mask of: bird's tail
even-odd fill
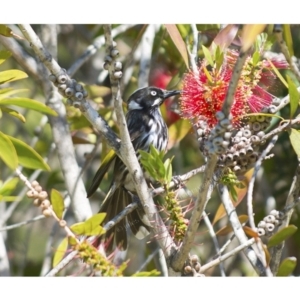
[[[128,244],[127,233],[129,228],[136,237],[140,239],[144,237],[149,234],[149,226],[145,224],[142,220],[146,221],[145,220],[143,212],[138,208],[129,214],[119,222],[112,228],[106,232],[104,237],[107,251],[109,252],[113,249],[114,241],[116,246],[123,250],[127,249]],[[108,194],[101,207],[99,212],[105,212],[106,216],[103,224],[104,224],[111,220],[126,208],[130,204],[133,202],[131,194],[127,190],[121,187],[114,189],[112,188]]]

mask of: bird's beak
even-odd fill
[[[165,91],[164,94],[164,99],[166,99],[172,96],[180,94],[182,92],[179,90],[174,90],[172,91]]]

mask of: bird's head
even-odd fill
[[[146,88],[141,88],[135,91],[129,98],[127,102],[128,108],[128,110],[139,110],[157,108],[164,102],[164,100],[172,96],[177,95],[181,93],[181,91],[177,90],[169,91],[155,87],[144,87]]]

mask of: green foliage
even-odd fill
[[[278,277],[285,277],[290,276],[296,267],[297,263],[297,259],[294,257],[289,257],[285,259],[281,262],[281,263],[279,267],[278,271],[276,275]]]
[[[11,196],[11,195],[16,188],[17,184],[18,184],[19,180],[18,178],[12,178],[3,183],[1,181],[0,184],[0,201],[13,201],[17,199],[17,197],[15,196]]]
[[[68,248],[68,237],[65,237],[61,242],[57,248],[54,254],[53,260],[52,267],[56,267],[61,260],[62,260],[65,255]]]
[[[30,169],[41,169],[46,171],[50,171],[50,167],[49,166],[37,152],[31,147],[24,142],[11,136],[6,135],[6,136],[12,143],[15,150],[17,154],[17,158],[16,163],[21,165]]]
[[[298,158],[300,158],[300,131],[295,129],[291,129],[289,132],[289,136],[291,144],[296,154],[297,154]]]
[[[102,226],[99,225],[104,221],[106,214],[104,213],[98,213],[90,218],[84,222],[77,223],[72,225],[70,228],[76,235],[84,235],[88,236],[99,235],[106,233]]]
[[[268,242],[267,246],[270,248],[280,244],[281,243],[291,236],[296,232],[298,228],[297,227],[293,225],[290,225],[280,230],[271,237]]]
[[[1,149],[0,153],[0,157],[8,167],[14,170],[18,165],[18,158],[17,153],[13,144],[10,138],[0,131],[0,149]]]
[[[53,210],[58,218],[61,219],[62,219],[63,213],[65,208],[64,205],[64,200],[62,196],[58,190],[52,189],[51,192],[51,202]]]
[[[139,272],[132,275],[132,277],[156,277],[160,275],[160,271],[159,271],[155,269],[154,270],[142,272]]]
[[[295,84],[288,75],[287,77],[288,87],[290,102],[290,118],[292,119],[299,105],[300,94],[299,93]]]
[[[239,180],[238,179],[234,172],[232,171],[228,168],[223,174],[220,180],[222,184],[226,185],[228,188],[230,194],[235,202],[238,200],[238,195],[236,189],[237,188],[241,189],[245,187],[243,183]]]
[[[148,172],[151,177],[162,184],[167,184],[171,181],[172,175],[172,159],[174,158],[168,159],[164,162],[163,163],[164,151],[159,151],[154,147],[150,144],[150,151],[149,153],[142,150],[139,150],[141,157],[140,161],[144,169]]]

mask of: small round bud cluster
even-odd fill
[[[80,106],[80,102],[88,96],[88,94],[81,84],[78,83],[75,79],[71,79],[68,75],[65,69],[61,69],[61,73],[60,74],[56,76],[53,74],[50,75],[49,78],[53,83],[59,89],[60,93],[68,99],[71,99],[73,102],[74,107],[75,105]]]
[[[272,235],[275,231],[276,227],[277,229],[281,224],[284,217],[284,213],[276,210],[272,210],[263,220],[258,223],[257,228],[257,232],[259,236],[268,236]]]
[[[115,79],[119,79],[123,76],[122,69],[122,64],[120,61],[116,61],[116,59],[119,55],[119,52],[117,48],[116,47],[116,42],[113,42],[113,44],[109,52],[109,55],[106,55],[104,60],[105,60],[103,67],[105,70],[109,70],[112,66],[112,72]]]
[[[185,266],[183,270],[183,276],[194,276],[192,277],[204,276],[204,275],[199,273],[200,271],[201,265],[199,259],[197,255],[191,255],[187,261],[186,260]]]
[[[197,122],[196,127],[201,152],[206,156],[212,154],[216,154],[219,156],[218,163],[219,166],[229,168],[237,175],[241,175],[254,166],[260,154],[259,146],[263,144],[264,131],[269,127],[271,118],[263,115],[259,115],[248,117],[242,121],[238,129],[233,129],[230,120],[220,111],[215,115],[219,122],[212,130],[208,130],[207,124],[205,120],[201,120]],[[263,113],[273,113],[276,108],[274,105],[271,105],[264,109]]]
[[[48,199],[48,195],[46,191],[44,191],[37,181],[34,181],[31,183],[32,189],[27,192],[27,197],[30,198],[34,199],[33,204],[36,206],[41,207],[43,215],[47,217],[53,216],[52,215],[52,211],[50,208],[51,204],[49,200]]]

